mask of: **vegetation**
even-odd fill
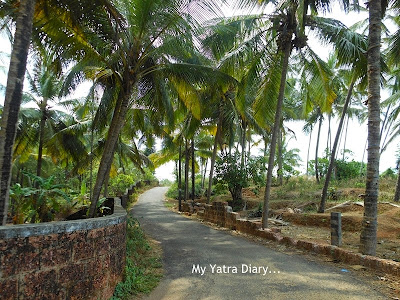
[[[304,120],[304,130],[310,133],[317,128],[318,134],[314,161],[307,159],[308,173],[314,175],[322,190],[319,211],[324,212],[325,204],[338,182],[365,175],[365,216],[361,239],[361,252],[374,255],[379,177],[379,154],[398,136],[399,96],[399,1],[385,2],[373,0],[368,3],[368,29],[362,24],[349,28],[339,21],[323,16],[331,7],[331,1],[289,1],[277,3],[269,1],[237,0],[234,5],[244,10],[258,7],[258,14],[245,13],[241,16],[224,17],[216,1],[163,0],[35,1],[1,0],[0,6],[1,29],[10,35],[13,46],[1,122],[0,141],[0,218],[4,224],[11,219],[16,223],[54,220],[56,213],[88,205],[91,218],[97,214],[99,201],[110,193],[119,195],[136,180],[152,178],[154,169],[168,161],[176,162],[176,181],[170,193],[180,201],[205,196],[209,202],[213,194],[229,189],[235,203],[241,203],[243,188],[254,184],[254,191],[260,192],[261,178],[265,178],[265,190],[263,194],[263,227],[267,226],[272,188],[291,185],[298,174],[298,151],[287,147],[287,141],[294,136],[286,122],[294,120]],[[339,139],[344,138],[343,151],[346,154],[346,137],[349,119],[357,117],[362,122],[368,119],[368,164],[338,158]],[[312,36],[329,45],[334,49],[328,58],[322,58],[309,42]],[[320,158],[322,123],[328,121],[327,156]],[[85,98],[71,100],[71,94],[82,82],[91,82]],[[26,77],[29,83],[29,92],[22,93],[29,48],[34,61]],[[385,37],[387,30],[380,27],[384,16],[396,26],[396,32]],[[341,5],[345,12],[360,8],[358,4],[342,0]],[[338,129],[332,145],[331,120],[340,119]],[[381,85],[391,91],[391,97],[380,102]],[[264,149],[261,159],[254,160],[251,156],[255,147]],[[156,140],[162,143],[161,151],[155,148]]]
[[[155,243],[147,237],[145,235],[137,220],[130,217],[128,218],[127,233],[127,243],[126,247],[127,253],[124,280],[117,285],[113,296],[111,299],[115,300],[120,299],[131,299],[133,295],[148,294],[151,290],[155,288],[162,277],[162,265],[160,251]]]
[[[263,163],[264,157],[254,158],[256,157],[250,157],[245,165],[241,165],[238,153],[234,155],[225,155],[217,160],[216,169],[216,182],[218,183],[227,184],[228,189],[232,197],[232,207],[240,207],[242,204],[242,189],[249,186],[251,184],[255,184],[259,189],[265,180],[264,175]]]

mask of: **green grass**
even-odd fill
[[[129,216],[128,220],[127,233],[127,254],[124,280],[116,286],[112,300],[123,299],[135,299],[133,296],[150,293],[155,288],[162,277],[162,271],[161,250],[157,248],[156,243],[148,238],[140,227],[139,222],[135,219]]]

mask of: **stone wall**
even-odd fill
[[[156,185],[160,184],[156,181],[145,180],[143,181],[139,181],[132,185],[128,188],[126,189],[125,194],[119,196],[121,199],[121,204],[124,209],[128,208],[129,198],[133,193],[134,193],[140,188],[145,185],[146,186],[148,186],[152,184]]]
[[[332,257],[334,261],[338,261],[354,265],[360,265],[396,276],[400,276],[400,263],[390,260],[382,259],[372,256],[364,255],[347,250],[339,247],[326,244],[320,244],[308,241],[294,239],[282,235],[279,228],[263,229],[260,221],[252,221],[244,219],[240,219],[238,213],[233,212],[226,202],[213,202],[212,205],[188,202],[182,209],[190,213],[197,211],[197,216],[205,221],[211,222],[217,225],[262,238],[274,241],[278,243],[304,250],[313,253]]]
[[[85,220],[66,221],[36,224],[28,224],[8,226],[0,226],[0,299],[108,299],[112,296],[115,286],[122,278],[125,264],[126,248],[126,211],[121,207],[120,203],[116,203],[113,215]]]

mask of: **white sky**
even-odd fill
[[[363,155],[365,143],[367,135],[367,124],[360,124],[356,121],[350,121],[346,148],[351,150],[354,154],[353,158],[358,161],[361,161]],[[302,132],[303,122],[291,122],[286,125],[296,133],[296,139],[291,139],[289,143],[289,148],[299,148],[303,164],[300,171],[305,174],[305,167],[308,145],[309,137]],[[348,26],[368,17],[366,13],[360,13],[351,12],[345,15],[336,4],[333,8],[332,12],[326,16],[338,19]],[[399,140],[392,142],[390,147],[381,155],[380,171],[382,172],[390,167],[395,167],[396,158],[395,154]],[[8,41],[4,36],[0,36],[0,65],[8,69],[8,60],[6,56],[1,54],[1,52],[6,53],[10,53],[10,45]],[[168,179],[173,180],[174,163],[169,163],[156,170],[156,176],[160,179]],[[314,39],[309,40],[314,50],[316,48],[318,54],[325,58],[329,55],[330,49],[321,45]],[[324,150],[327,142],[328,122],[324,122],[322,129],[319,156],[322,156]],[[310,159],[315,158],[315,150],[317,130],[314,130],[312,135],[310,155]],[[75,94],[80,96],[85,95],[89,87],[88,85],[82,85],[79,90]],[[0,84],[6,85],[6,73],[0,69]],[[331,126],[332,132],[332,144],[335,135],[337,126],[335,120],[332,120]],[[224,8],[225,14],[229,15],[233,14],[231,9]],[[4,95],[0,95],[0,104],[4,103]],[[342,143],[339,147],[339,154],[343,146],[344,139],[341,138]],[[388,96],[383,93],[382,98],[383,100]],[[256,149],[254,154],[258,155],[260,154]],[[368,155],[365,152],[364,163]]]

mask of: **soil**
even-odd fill
[[[274,193],[271,196],[270,209],[273,217],[289,222],[289,226],[282,226],[281,229],[283,234],[293,238],[307,240],[324,243],[330,243],[330,212],[320,214],[316,213],[319,202],[319,197],[310,201],[297,200],[301,197],[296,191],[292,191],[280,197]],[[334,211],[342,213],[342,236],[343,248],[350,249],[354,251],[358,251],[359,245],[361,225],[364,209],[362,196],[365,190],[358,188],[344,188],[336,191],[342,201],[327,201],[326,209],[344,203],[343,199],[351,199],[350,204],[342,207],[335,208]],[[377,236],[378,240],[377,251],[377,256],[381,258],[389,259],[400,262],[400,205],[394,203],[378,202],[378,229]],[[243,193],[248,208],[257,207],[262,200],[260,196],[254,194],[250,189],[245,189]],[[247,214],[241,211],[242,216]]]

